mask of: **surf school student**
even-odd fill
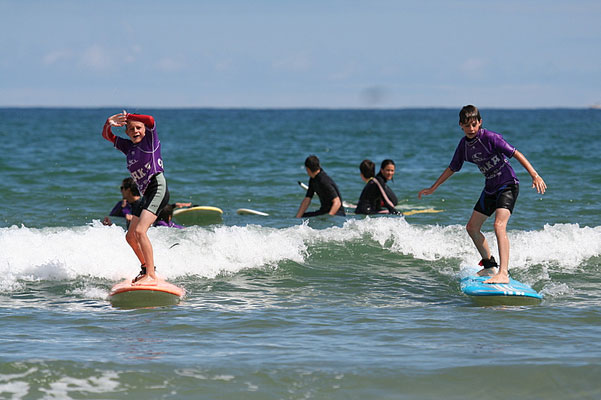
[[[162,226],[171,227],[180,229],[184,229],[184,227],[175,223],[172,221],[173,211],[177,206],[178,202],[174,204],[170,204],[165,206],[158,215],[156,220],[154,224],[155,227]]]
[[[366,182],[359,199],[355,212],[357,214],[372,214],[383,213],[398,214],[398,212],[395,208],[394,205],[387,195],[384,188],[375,176],[375,163],[367,159],[362,161],[359,167],[362,180]],[[382,204],[383,204],[386,209],[382,209]]]
[[[157,283],[153,253],[153,248],[147,233],[150,226],[154,223],[160,210],[168,204],[169,198],[169,193],[164,175],[163,162],[161,156],[161,145],[156,130],[154,118],[147,115],[129,114],[125,112],[108,117],[102,132],[103,137],[113,143],[115,147],[126,155],[127,167],[136,185],[143,196],[140,206],[132,210],[133,216],[130,227],[126,235],[126,239],[141,263],[141,273],[132,281],[136,284],[152,285]],[[125,139],[114,135],[110,127],[121,127],[126,126],[125,131],[129,139]]]
[[[543,195],[546,189],[546,184],[523,154],[504,140],[500,134],[482,128],[482,121],[479,110],[474,105],[467,105],[460,110],[459,117],[459,124],[466,136],[460,140],[450,164],[430,188],[424,189],[418,193],[418,197],[431,194],[454,173],[459,171],[465,161],[471,162],[476,164],[485,177],[485,187],[475,205],[474,210],[466,227],[468,233],[478,250],[482,258],[480,264],[484,268],[477,274],[493,276],[484,283],[509,283],[508,273],[509,253],[510,246],[506,231],[506,227],[514,207],[519,191],[519,181],[507,158],[513,157],[525,168],[532,178],[532,186],[539,193]],[[481,232],[481,228],[486,219],[495,212],[494,228],[498,245],[500,268],[491,254],[486,238]],[[498,272],[494,273],[495,267],[499,267]]]
[[[126,219],[126,226],[128,229],[133,216],[132,209],[137,206],[140,201],[141,197],[138,189],[132,177],[123,179],[120,189],[122,196],[122,200],[115,205],[109,214],[111,216],[122,217]],[[108,216],[103,221],[103,225],[112,225],[112,222]]]
[[[393,180],[395,172],[395,164],[393,160],[389,159],[384,159],[381,164],[380,170],[376,176],[376,178],[385,190],[386,194],[391,202],[396,206],[398,203],[398,198],[392,190],[387,184],[387,182]],[[381,205],[384,206],[384,204]]]
[[[329,177],[321,167],[319,159],[314,154],[306,158],[305,163],[306,171],[310,178],[308,188],[305,197],[301,203],[295,218],[304,218],[327,214],[332,215],[346,216],[342,203],[342,199],[338,188],[334,181]],[[321,206],[319,210],[311,212],[305,212],[311,203],[312,197],[316,192],[320,200]]]

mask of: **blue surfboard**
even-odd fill
[[[544,298],[541,294],[537,292],[528,285],[511,278],[508,284],[489,284],[483,283],[491,277],[489,276],[479,276],[472,275],[461,278],[460,285],[462,292],[469,296],[473,296],[478,301],[482,303],[499,304],[530,304],[539,302]]]

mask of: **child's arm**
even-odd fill
[[[420,198],[421,200],[422,195],[429,195],[431,194],[443,183],[452,175],[454,174],[454,171],[447,167],[433,185],[429,188],[421,190],[418,194],[418,198]]]
[[[309,197],[305,197],[302,202],[296,215],[296,218],[301,218],[309,206],[311,202],[311,198]]]
[[[543,194],[545,193],[547,187],[543,179],[541,178],[533,167],[523,154],[517,150],[515,150],[513,157],[520,162],[521,165],[525,168],[532,178],[532,187],[536,189],[538,193]]]
[[[153,117],[149,115],[133,114],[127,114],[127,120],[129,120],[141,122],[145,124],[145,126],[151,129],[155,126],[155,121]]]
[[[120,127],[125,125],[127,117],[124,111],[124,113],[115,114],[107,119],[103,128],[102,135],[105,139],[113,143],[116,141],[116,137],[111,130],[111,126]]]
[[[340,197],[337,197],[332,200],[332,206],[328,214],[331,215],[335,215],[338,211],[341,206],[342,208]]]

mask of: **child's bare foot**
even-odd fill
[[[507,274],[499,273],[498,273],[494,275],[489,279],[483,282],[483,283],[488,284],[505,284],[509,283],[509,278]]]
[[[492,267],[490,268],[484,268],[477,272],[477,275],[480,276],[493,276],[498,273],[498,268],[496,267]]]
[[[150,277],[147,273],[146,275],[145,275],[141,278],[136,281],[137,282],[132,283],[132,285],[137,286],[137,285],[152,286],[157,285],[158,281],[158,279]]]

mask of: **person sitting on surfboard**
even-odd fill
[[[394,175],[395,171],[395,164],[393,160],[389,159],[384,159],[381,164],[380,170],[376,176],[376,178],[381,185],[384,189],[387,196],[395,207],[398,203],[398,198],[392,190],[387,184],[387,182],[393,180]],[[385,205],[382,200],[381,206],[384,207]]]
[[[126,239],[141,263],[141,273],[133,280],[137,284],[151,285],[157,283],[153,253],[153,248],[147,233],[149,227],[153,224],[162,208],[168,204],[169,198],[169,193],[164,175],[163,161],[161,157],[161,145],[156,130],[155,120],[152,116],[133,114],[124,111],[108,118],[103,128],[102,135],[105,139],[113,143],[115,147],[126,155],[127,167],[143,198],[140,206],[133,210],[133,217],[128,231],[126,235]],[[126,126],[125,132],[130,139],[125,139],[114,135],[110,127],[121,127]]]
[[[120,189],[123,198],[113,208],[109,214],[102,222],[105,225],[112,225],[112,222],[109,217],[111,216],[122,217],[126,219],[126,226],[128,229],[133,216],[132,209],[137,206],[140,202],[141,197],[138,189],[132,177],[123,179]]]
[[[304,218],[327,214],[332,215],[346,216],[342,203],[342,199],[338,188],[334,181],[321,168],[319,159],[314,154],[306,158],[305,163],[306,171],[310,178],[308,188],[305,197],[302,201],[295,218]],[[316,192],[319,197],[321,205],[319,211],[306,212],[311,202],[312,198]]]
[[[361,193],[355,212],[357,214],[373,214],[382,213],[399,214],[394,205],[388,197],[383,186],[381,184],[378,179],[375,178],[375,163],[372,161],[367,159],[362,161],[359,167],[362,180],[366,183]],[[384,205],[385,209],[382,209],[382,202]]]
[[[459,117],[459,124],[465,134],[456,149],[451,163],[430,188],[424,189],[418,193],[418,197],[431,194],[454,173],[459,171],[465,161],[476,164],[485,177],[485,186],[470,218],[466,227],[468,233],[477,248],[482,258],[480,265],[484,267],[478,274],[493,276],[484,283],[508,283],[509,243],[506,231],[507,224],[513,210],[519,191],[519,181],[513,169],[509,163],[508,158],[514,157],[525,168],[532,178],[532,187],[536,189],[538,193],[544,194],[547,186],[523,154],[504,140],[500,134],[482,128],[482,121],[479,110],[474,105],[467,105],[460,110]],[[483,223],[495,212],[495,220],[494,227],[498,245],[500,267],[492,256],[486,239],[481,230]],[[498,271],[494,274],[494,267],[499,267]]]

